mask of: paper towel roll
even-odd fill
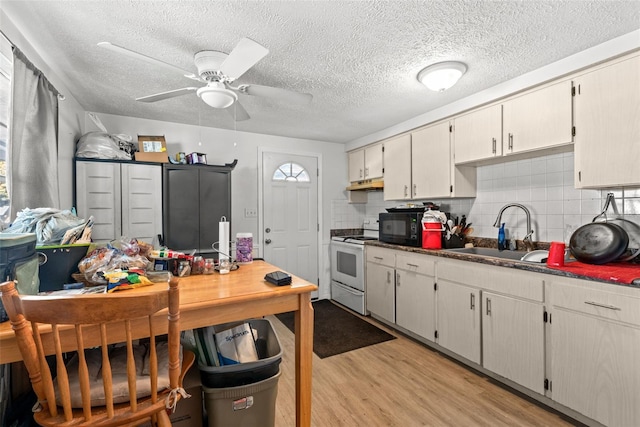
[[[229,259],[229,253],[230,232],[229,223],[223,215],[219,224],[219,256],[218,260],[225,259]]]

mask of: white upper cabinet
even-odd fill
[[[454,164],[479,164],[501,157],[566,146],[573,143],[572,130],[572,100],[571,81],[568,80],[530,91],[506,100],[501,103],[478,109],[454,119]]]
[[[640,186],[640,173],[637,168],[640,161],[640,56],[635,55],[576,77],[573,82],[576,92],[574,109],[576,130],[575,143],[575,187],[580,188],[590,188],[620,186]]]
[[[502,156],[502,105],[494,105],[473,111],[469,113],[455,118],[454,121],[454,158],[455,164],[463,164]]]
[[[469,167],[455,167],[452,162],[450,123],[448,121],[432,125],[387,142],[385,146],[384,158],[385,166],[385,179],[384,200],[404,200],[434,198],[461,197],[473,197],[476,193],[476,169]]]
[[[355,182],[370,179],[378,179],[383,177],[383,146],[381,142],[349,153],[349,182]]]
[[[503,133],[504,155],[528,152],[536,150],[570,144],[573,142],[572,131],[572,88],[571,81],[567,80],[513,98],[503,103]]]
[[[385,166],[384,183],[384,200],[411,200],[411,141],[412,135],[406,134],[385,142],[384,161]]]

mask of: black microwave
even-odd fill
[[[383,242],[416,247],[422,247],[422,224],[423,212],[389,212],[379,214],[379,240]]]

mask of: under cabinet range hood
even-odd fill
[[[363,180],[365,181],[352,182],[351,185],[346,188],[347,191],[372,191],[379,190],[383,189],[384,185],[384,180]]]

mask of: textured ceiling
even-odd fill
[[[279,87],[314,94],[311,105],[297,106],[263,98],[241,95],[240,100],[252,119],[236,123],[237,130],[343,143],[369,135],[606,41],[640,28],[640,1],[630,1],[306,1],[14,1],[0,0],[0,6],[66,85],[85,110],[90,111],[230,129],[234,129],[234,121],[228,113],[210,108],[193,94],[149,104],[137,102],[133,98],[193,85],[193,81],[131,58],[120,56],[95,45],[105,40],[194,72],[193,53],[204,49],[230,52],[241,38],[248,37],[268,48],[270,53],[237,81]],[[468,64],[468,72],[453,89],[441,93],[430,92],[415,79],[418,72],[428,64],[445,60],[459,60]]]

